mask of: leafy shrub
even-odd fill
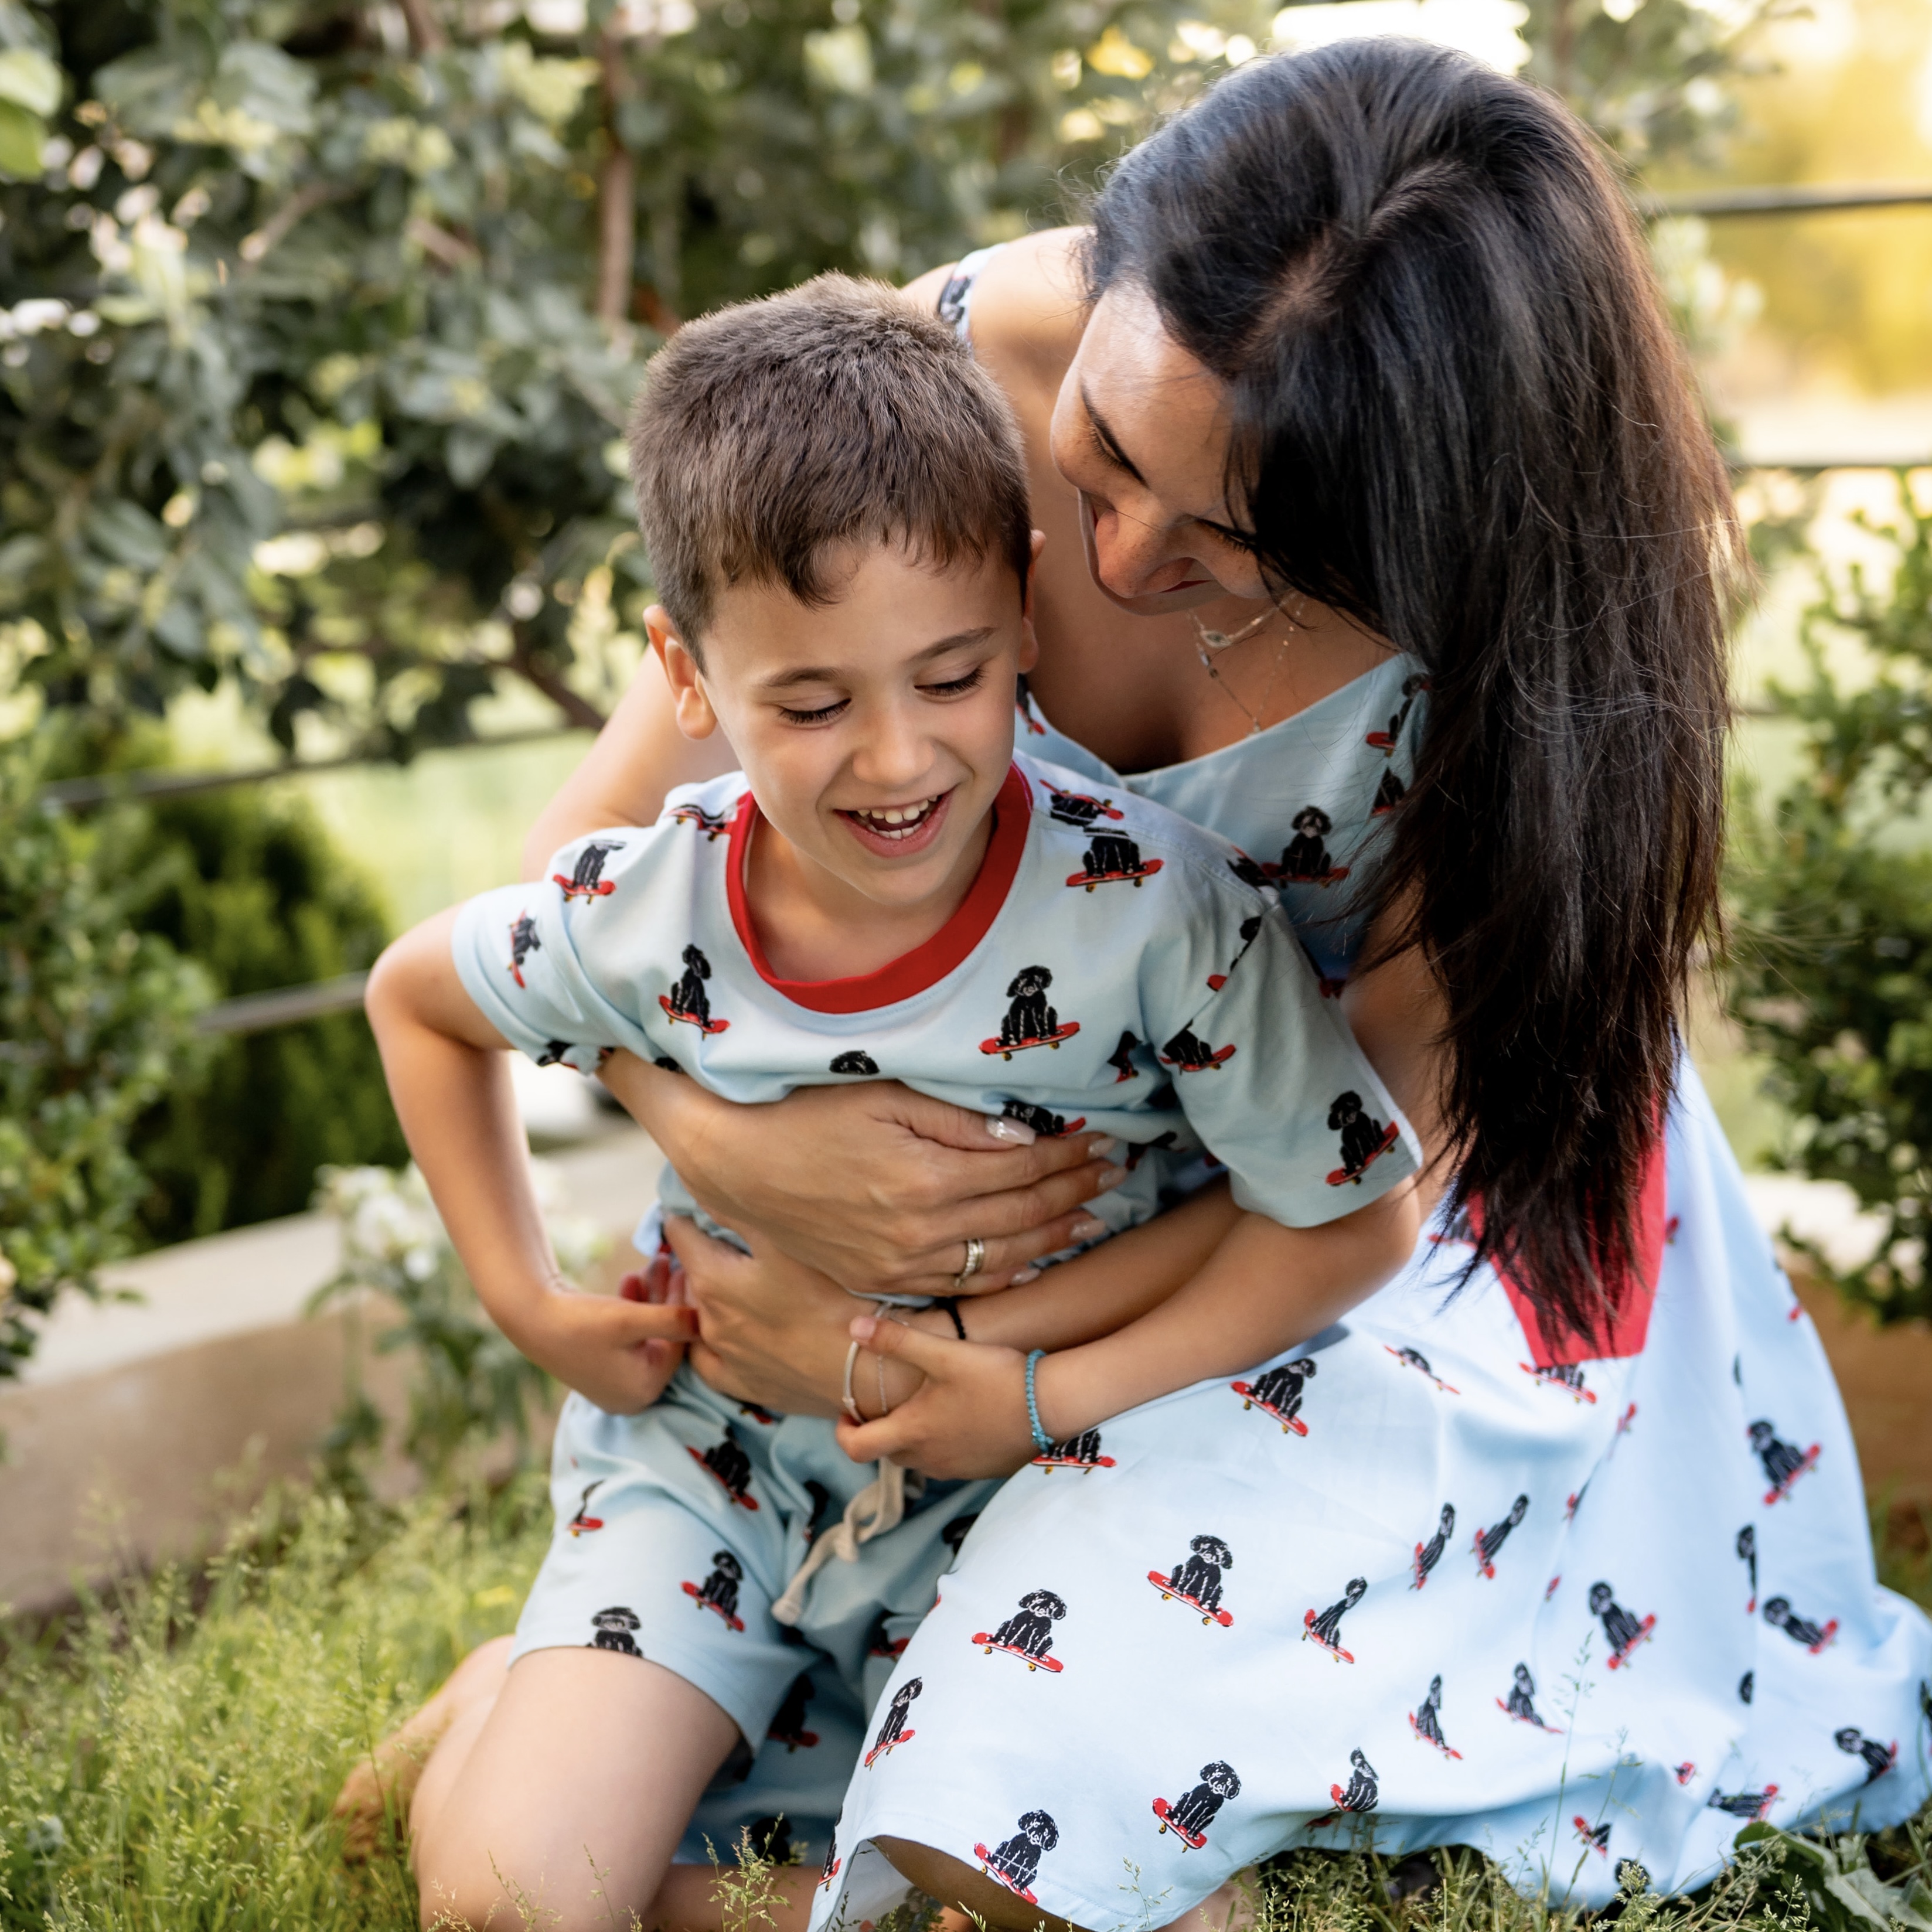
[[[1742,934],[1733,964],[1732,1004],[1750,1046],[1771,1061],[1768,1087],[1796,1122],[1780,1163],[1814,1178],[1846,1183],[1883,1224],[1876,1249],[1861,1266],[1840,1270],[1814,1244],[1792,1240],[1821,1276],[1888,1321],[1932,1315],[1925,1243],[1932,1230],[1932,856],[1915,820],[1932,789],[1932,514],[1915,505],[1908,477],[1900,473],[1898,520],[1867,529],[1890,543],[1896,567],[1879,582],[1856,565],[1806,615],[1803,640],[1811,676],[1801,689],[1772,688],[1775,710],[1802,727],[1801,772],[1766,813],[1741,811],[1733,881]],[[1862,646],[1870,680],[1849,685],[1832,671],[1826,647],[1849,640]]]
[[[352,1012],[219,1041],[197,1078],[178,1083],[136,1125],[131,1147],[150,1184],[140,1211],[143,1230],[154,1241],[177,1240],[305,1209],[324,1164],[404,1161],[407,1151],[390,1106],[375,1042],[362,1015]],[[126,849],[127,862],[148,881],[134,922],[197,961],[221,998],[308,984],[370,967],[388,937],[386,922],[373,892],[334,849],[318,821],[302,802],[238,790],[158,805]]]
[[[64,1287],[94,1288],[97,1269],[134,1246],[144,1181],[128,1141],[137,1116],[194,1065],[193,1012],[208,994],[206,979],[158,934],[132,929],[129,909],[142,884],[133,853],[139,822],[114,814],[82,826],[37,803],[42,762],[27,747],[0,746],[0,1377],[12,1373],[33,1346],[28,1316],[46,1310]]]

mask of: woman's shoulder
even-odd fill
[[[1085,321],[1085,305],[1080,254],[1088,230],[1062,227],[1030,234],[991,250],[978,268],[972,289],[970,327],[975,356],[1005,379],[1050,383],[1054,389],[1071,358]],[[907,298],[922,308],[935,310],[958,265],[951,262],[934,268],[906,285]]]

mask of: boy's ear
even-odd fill
[[[674,696],[676,724],[682,734],[694,741],[709,737],[718,728],[718,722],[695,658],[675,628],[668,612],[662,605],[654,604],[646,610],[644,621],[652,648],[659,658]]]
[[[1036,529],[1031,531],[1030,566],[1023,592],[1022,634],[1018,668],[1022,674],[1030,672],[1038,662],[1039,648],[1034,626],[1034,587],[1039,558],[1047,540],[1044,532]]]

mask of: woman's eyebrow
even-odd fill
[[[1148,487],[1144,476],[1126,454],[1094,404],[1083,380],[1080,388],[1081,399],[1096,445],[1105,458],[1125,472],[1143,487]]]

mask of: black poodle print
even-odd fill
[[[1295,836],[1282,853],[1278,876],[1282,882],[1327,885],[1347,878],[1349,868],[1336,866],[1324,842],[1327,834],[1333,830],[1333,819],[1319,807],[1312,805],[1302,808],[1291,822]]]
[[[1204,1845],[1206,1832],[1225,1802],[1238,1796],[1242,1786],[1238,1774],[1225,1762],[1214,1761],[1200,1767],[1200,1783],[1174,1803],[1157,1796],[1151,1805],[1162,1834],[1172,1829],[1185,1848],[1200,1849]]]
[[[823,1525],[832,1501],[832,1493],[826,1485],[816,1479],[807,1478],[802,1485],[812,1501],[812,1510],[804,1528],[804,1538],[808,1544],[814,1540]]]
[[[869,1077],[878,1076],[880,1071],[878,1064],[865,1050],[855,1048],[842,1052],[834,1057],[830,1063],[829,1070],[834,1074]]]
[[[1398,711],[1390,717],[1386,730],[1372,731],[1366,735],[1365,743],[1382,752],[1386,758],[1393,754],[1413,709],[1416,693],[1430,688],[1426,676],[1414,674],[1405,679],[1401,688],[1402,702]]]
[[[1594,1393],[1588,1390],[1581,1366],[1572,1364],[1560,1364],[1537,1366],[1519,1362],[1519,1367],[1543,1386],[1565,1390],[1576,1402],[1594,1406],[1598,1399]]]
[[[1002,1105],[1002,1117],[1017,1120],[1033,1128],[1037,1136],[1047,1138],[1061,1138],[1078,1131],[1085,1126],[1085,1116],[1077,1117],[1072,1122],[1044,1107],[1009,1097]]]
[[[1737,1694],[1740,1702],[1748,1706],[1754,1702],[1755,1674],[1754,1670],[1747,1670],[1740,1678],[1737,1690]]]
[[[979,1513],[976,1511],[953,1518],[945,1525],[940,1532],[940,1541],[957,1557],[968,1535],[979,1518]]]
[[[1414,1579],[1412,1587],[1418,1590],[1424,1588],[1428,1577],[1441,1559],[1457,1517],[1453,1504],[1445,1503],[1441,1509],[1437,1531],[1427,1543],[1418,1543],[1414,1546],[1413,1564]]]
[[[1405,1366],[1414,1368],[1432,1382],[1439,1391],[1451,1394],[1459,1394],[1460,1391],[1434,1374],[1430,1360],[1412,1346],[1406,1346],[1398,1348],[1384,1344],[1385,1350]]]
[[[1096,798],[1089,795],[1066,793],[1049,788],[1049,814],[1054,820],[1084,830],[1089,829],[1102,817],[1117,822],[1124,819],[1124,814],[1108,800]]]
[[[1299,1419],[1305,1382],[1316,1374],[1318,1364],[1312,1358],[1304,1357],[1268,1370],[1251,1383],[1238,1380],[1229,1384],[1233,1391],[1242,1397],[1244,1409],[1257,1406],[1280,1422],[1284,1431],[1306,1437],[1308,1426]]]
[[[1804,1450],[1779,1438],[1771,1421],[1761,1418],[1750,1424],[1748,1433],[1752,1449],[1760,1459],[1769,1488],[1764,1499],[1768,1506],[1788,1496],[1796,1480],[1816,1462],[1820,1446],[1815,1443]]]
[[[1318,1615],[1312,1607],[1305,1612],[1303,1640],[1312,1639],[1336,1660],[1353,1664],[1353,1655],[1340,1645],[1340,1619],[1359,1602],[1368,1588],[1366,1579],[1358,1576],[1346,1584],[1344,1598]]]
[[[1244,920],[1238,929],[1240,946],[1229,967],[1228,973],[1216,973],[1208,976],[1207,983],[1210,991],[1220,992],[1251,946],[1262,926],[1262,915],[1256,914]]]
[[[604,1528],[604,1519],[589,1515],[589,1502],[596,1490],[603,1486],[603,1478],[586,1485],[582,1492],[578,1510],[566,1526],[573,1538]]]
[[[1042,1667],[1057,1675],[1064,1667],[1062,1662],[1049,1654],[1052,1647],[1052,1628],[1066,1614],[1066,1602],[1052,1592],[1043,1589],[1030,1592],[1022,1598],[1016,1610],[992,1634],[976,1634],[970,1640],[987,1654],[997,1648],[1021,1658],[1030,1671]]]
[[[1840,1750],[1862,1757],[1867,1768],[1865,1783],[1869,1784],[1894,1768],[1899,1748],[1895,1742],[1888,1748],[1864,1736],[1857,1727],[1847,1726],[1834,1732],[1834,1742]]]
[[[1366,1110],[1360,1096],[1351,1090],[1339,1095],[1332,1104],[1327,1119],[1329,1128],[1340,1133],[1342,1166],[1326,1176],[1328,1184],[1337,1186],[1351,1182],[1359,1184],[1367,1168],[1398,1140],[1400,1130],[1393,1122],[1385,1127]]]
[[[1184,1025],[1161,1049],[1162,1064],[1174,1067],[1180,1072],[1216,1070],[1231,1058],[1237,1049],[1232,1043],[1217,1048],[1200,1039],[1189,1025]]]
[[[829,1888],[842,1867],[842,1861],[838,1856],[835,1832],[829,1836],[826,1857],[822,1868],[819,1888],[822,1890]]]
[[[694,943],[684,946],[682,956],[686,970],[668,995],[659,995],[659,1005],[671,1020],[695,1024],[704,1034],[714,1034],[728,1029],[730,1022],[712,1017],[704,982],[711,977],[712,968],[706,956]]]
[[[623,849],[623,842],[595,839],[586,842],[579,850],[572,875],[567,879],[560,873],[553,874],[553,882],[562,888],[566,900],[580,896],[587,898],[610,895],[615,890],[614,882],[604,880],[601,877],[604,861],[610,855]]]
[[[1768,1815],[1780,1788],[1772,1783],[1760,1791],[1725,1794],[1714,1789],[1706,1808],[1715,1809],[1734,1816],[1752,1821],[1761,1821]]]
[[[1115,1458],[1101,1454],[1101,1433],[1096,1428],[1090,1428],[1053,1445],[1048,1451],[1033,1459],[1033,1466],[1050,1469],[1054,1467],[1072,1467],[1084,1473],[1097,1468],[1110,1468],[1115,1466]]]
[[[1514,1528],[1521,1522],[1530,1503],[1527,1494],[1520,1494],[1514,1502],[1506,1517],[1486,1529],[1478,1529],[1473,1546],[1479,1571],[1486,1579],[1494,1580],[1494,1560]]]
[[[1612,1829],[1611,1823],[1606,1822],[1592,1828],[1582,1816],[1573,1816],[1573,1826],[1580,1840],[1586,1846],[1607,1858],[1607,1846]]]
[[[864,1765],[868,1768],[878,1757],[891,1751],[896,1745],[911,1740],[916,1734],[906,1726],[910,1705],[923,1691],[922,1679],[915,1676],[896,1688],[872,1747],[865,1756]]]
[[[1636,1645],[1648,1640],[1657,1620],[1653,1614],[1639,1619],[1615,1601],[1612,1586],[1600,1580],[1591,1588],[1588,1600],[1590,1612],[1600,1618],[1610,1650],[1609,1667],[1613,1670],[1627,1664]]]
[[[1267,872],[1262,866],[1244,853],[1238,851],[1228,862],[1230,869],[1242,883],[1256,889],[1264,888],[1270,883]]]
[[[1409,1723],[1418,1739],[1430,1744],[1446,1757],[1460,1761],[1461,1754],[1448,1744],[1440,1727],[1440,1712],[1442,1687],[1442,1676],[1438,1674],[1432,1678],[1426,1696],[1416,1710],[1409,1714]]]
[[[510,928],[511,953],[510,969],[516,984],[520,988],[526,986],[520,968],[530,952],[542,950],[542,943],[534,919],[526,913],[520,914]]]
[[[1513,1685],[1506,1699],[1496,1699],[1497,1704],[1513,1719],[1553,1735],[1561,1735],[1560,1730],[1544,1721],[1534,1707],[1535,1684],[1531,1672],[1526,1664],[1520,1662],[1514,1668]]]
[[[1031,1889],[1042,1854],[1054,1848],[1059,1840],[1059,1830],[1053,1818],[1042,1810],[1028,1812],[1018,1818],[1017,1832],[990,1852],[984,1844],[976,1844],[974,1850],[983,1870],[1030,1904],[1038,1903]]]
[[[1008,1060],[1016,1052],[1042,1045],[1056,1051],[1060,1042],[1080,1030],[1077,1022],[1061,1023],[1046,994],[1054,978],[1051,969],[1037,964],[1021,968],[1006,989],[1010,1004],[998,1037],[980,1043],[983,1053],[998,1052]]]
[[[785,1744],[789,1755],[800,1748],[814,1748],[819,1742],[819,1734],[806,1729],[806,1708],[814,1696],[809,1672],[801,1672],[794,1680],[767,1730],[768,1739]]]
[[[1790,1640],[1807,1648],[1812,1655],[1820,1654],[1832,1642],[1840,1624],[1834,1618],[1822,1626],[1795,1613],[1788,1599],[1780,1595],[1768,1599],[1763,1608],[1765,1622],[1783,1630]]]
[[[748,1493],[752,1472],[749,1457],[728,1425],[722,1439],[704,1451],[688,1446],[687,1453],[719,1480],[732,1502],[754,1512],[760,1508],[757,1500]]]
[[[910,1634],[894,1638],[890,1632],[890,1615],[883,1608],[877,1612],[868,1630],[866,1655],[896,1661],[910,1644]]]
[[[547,1042],[543,1051],[537,1056],[536,1064],[541,1068],[565,1063],[568,1054],[574,1050],[574,1043],[560,1040],[553,1040]]]
[[[1347,1786],[1331,1784],[1330,1795],[1336,1809],[1310,1822],[1310,1829],[1321,1829],[1340,1821],[1346,1814],[1366,1814],[1376,1809],[1379,1796],[1378,1775],[1359,1748],[1349,1754],[1352,1773]]]
[[[777,1414],[754,1402],[740,1400],[737,1403],[738,1412],[764,1426],[776,1426],[782,1418]],[[822,1486],[808,1481],[806,1486],[809,1491],[822,1490]]]
[[[1134,1066],[1132,1055],[1142,1043],[1131,1030],[1123,1030],[1115,1050],[1106,1063],[1116,1070],[1116,1084],[1138,1077],[1138,1070]]]
[[[1736,1546],[1737,1556],[1748,1565],[1750,1594],[1747,1606],[1748,1614],[1756,1611],[1758,1581],[1756,1550],[1754,1526],[1748,1524],[1738,1532]]]
[[[1137,842],[1119,832],[1097,832],[1094,834],[1082,860],[1082,871],[1067,877],[1067,886],[1083,886],[1090,895],[1101,883],[1130,880],[1137,890],[1144,880],[1162,869],[1165,862],[1159,858],[1144,861]]]
[[[700,1586],[686,1580],[680,1586],[684,1592],[693,1598],[697,1606],[715,1611],[732,1630],[742,1631],[745,1626],[738,1616],[738,1586],[744,1573],[739,1558],[730,1550],[720,1550],[712,1554],[712,1569]]]
[[[1201,1612],[1203,1624],[1218,1622],[1223,1628],[1232,1627],[1232,1616],[1221,1607],[1222,1573],[1234,1566],[1229,1546],[1218,1537],[1205,1534],[1193,1537],[1190,1544],[1190,1555],[1164,1576],[1158,1570],[1148,1572],[1148,1580],[1160,1591],[1163,1601],[1176,1598]]]
[[[1393,770],[1384,771],[1372,805],[1371,816],[1384,816],[1396,810],[1406,795],[1406,788]]]
[[[640,1619],[628,1606],[616,1606],[598,1612],[590,1619],[596,1634],[586,1646],[640,1658],[643,1655],[630,1634],[640,1627]]]
[[[694,803],[684,803],[674,808],[670,815],[674,823],[692,825],[705,834],[707,844],[729,831],[730,819],[723,813],[711,813]]]

